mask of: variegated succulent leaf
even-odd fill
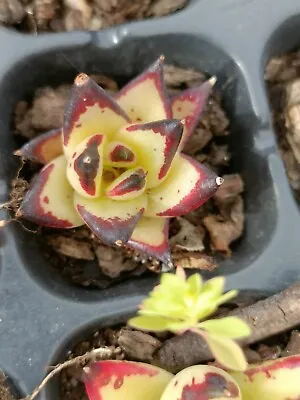
[[[226,400],[230,399],[235,400],[242,400],[240,388],[233,378],[226,372],[221,369],[212,366],[204,365],[195,365],[185,369],[176,374],[168,384],[159,400],[185,400],[189,399],[210,400]]]
[[[159,400],[165,388],[172,378],[172,374],[160,368],[147,364],[139,362],[108,360],[95,362],[84,368],[84,372],[83,379],[88,396],[90,400]]]
[[[211,197],[222,183],[222,179],[195,160],[180,153],[182,148],[199,120],[215,78],[209,80],[196,88],[190,89],[170,100],[165,87],[163,73],[163,57],[160,58],[113,97],[94,82],[88,75],[81,73],[75,79],[65,111],[62,128],[49,132],[34,139],[18,150],[15,154],[46,165],[34,180],[21,206],[19,214],[41,225],[56,228],[71,228],[85,223],[101,239],[108,244],[123,244],[167,264],[171,263],[168,236],[169,218],[185,214],[198,208]]]
[[[230,372],[230,374],[240,386],[243,400],[279,400],[298,399],[300,394],[300,382],[299,378],[300,370],[300,355],[294,355],[273,360],[265,361],[258,364],[252,364],[245,372]]]

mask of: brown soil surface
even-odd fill
[[[217,93],[213,93],[200,123],[183,151],[216,171],[225,181],[220,189],[212,199],[203,206],[181,218],[173,219],[171,223],[170,240],[174,263],[189,268],[212,270],[216,267],[215,254],[221,254],[226,257],[231,255],[231,244],[242,235],[244,227],[243,197],[244,185],[242,178],[237,172],[228,174],[231,157],[227,143],[230,132],[230,123],[221,105],[220,99]],[[76,284],[104,288],[131,275],[139,275],[147,269],[160,270],[160,265],[155,261],[147,259],[144,255],[122,249],[109,248],[101,243],[87,228],[83,227],[71,230],[61,230],[37,229],[36,236],[41,244],[44,253],[53,267],[67,279]],[[64,106],[67,101],[70,85],[65,84],[56,88],[44,87],[36,91],[31,101],[20,101],[15,108],[14,132],[19,145],[41,133],[60,126],[62,122]],[[183,69],[172,66],[165,66],[166,83],[170,92],[174,93],[198,84],[205,79],[202,73],[188,69]],[[27,162],[18,178],[13,181],[11,208],[16,212],[28,186],[27,182],[40,167]],[[118,83],[107,77],[99,75],[92,77],[107,90],[113,92],[118,90]]]
[[[183,8],[188,4],[188,0],[0,0],[0,23],[6,26],[15,28],[15,29],[35,34],[46,32],[57,32],[79,30],[98,30],[131,21],[164,16],[175,12]]]
[[[6,382],[6,378],[7,379],[5,375],[1,370],[0,373],[0,400],[16,400],[16,399],[10,392],[10,390]]]
[[[123,359],[150,363],[154,361],[156,352],[166,344],[170,336],[158,336],[133,330],[123,326],[121,329],[113,329],[109,328],[93,332],[71,350],[68,357],[70,359],[83,354],[96,348],[107,346],[115,353],[114,359]],[[267,360],[272,360],[281,357],[300,353],[300,333],[297,329],[282,335],[276,336],[265,341],[251,346],[245,349],[245,353],[249,363],[255,363]],[[82,368],[86,363],[67,368],[60,374],[60,400],[88,400],[82,380]],[[186,352],[185,341],[178,339],[176,353]],[[200,348],[189,348],[189,352],[198,352]],[[178,371],[170,371],[175,373]]]
[[[300,202],[300,107],[300,52],[296,51],[282,56],[271,59],[266,68],[265,75],[271,106],[274,125],[282,158],[284,162],[290,184],[294,192],[296,199]]]

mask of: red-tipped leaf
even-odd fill
[[[143,124],[130,125],[121,129],[117,137],[135,148],[141,164],[148,171],[147,180],[147,187],[151,188],[156,186],[164,180],[168,172],[179,145],[182,136],[183,128],[181,121],[173,119],[169,120],[161,120]]]
[[[62,132],[61,128],[57,129],[54,129],[38,136],[26,143],[25,145],[15,152],[15,156],[16,155],[23,157],[29,160],[43,164],[46,164],[54,159],[63,153],[62,138]]]
[[[106,145],[105,149],[104,158],[105,165],[106,165],[118,168],[128,168],[133,166],[137,164],[137,156],[135,151],[128,145],[120,142],[112,141]]]
[[[66,107],[63,128],[63,141],[65,154],[70,157],[75,150],[75,147],[86,138],[94,134],[99,133],[103,134],[110,138],[114,135],[114,133],[124,125],[130,122],[129,118],[112,97],[106,92],[94,81],[85,74],[82,73],[76,77],[73,87],[71,91],[70,99]]]
[[[147,69],[137,77],[126,85],[116,96],[117,101],[130,117],[132,121],[143,122],[155,121],[157,120],[171,118],[171,109],[169,99],[165,87],[163,77],[163,57],[161,57],[156,61]]]
[[[101,180],[103,168],[103,156],[104,136],[100,134],[96,134],[86,139],[77,146],[72,156],[68,161],[67,176],[70,183],[76,191],[83,196],[88,197],[99,197],[101,186]]]
[[[83,225],[83,221],[78,214],[73,204],[73,190],[68,181],[66,175],[66,161],[64,156],[60,156],[48,164],[47,164],[33,180],[30,187],[23,200],[18,214],[31,221],[42,226],[57,228],[72,228],[78,226]]]
[[[206,105],[209,96],[216,79],[213,77],[201,85],[197,87],[190,88],[177,95],[171,99],[173,118],[184,119],[185,122],[183,136],[180,145],[181,150],[185,144],[188,140],[193,131],[199,122]]]
[[[80,215],[84,221],[94,233],[98,237],[106,244],[110,245],[126,243],[129,239],[134,229],[142,215],[147,205],[147,197],[143,194],[134,199],[125,201],[118,201],[112,200],[106,197],[102,197],[92,200],[85,198],[75,193],[75,205]]]
[[[215,173],[193,159],[183,154],[177,156],[173,163],[169,174],[164,182],[156,188],[151,190],[149,194],[149,203],[145,216],[177,217],[185,214],[200,207],[205,202],[214,194],[222,182],[222,179],[218,177]]]
[[[159,400],[164,389],[172,378],[172,374],[160,368],[148,364],[137,362],[109,360],[95,362],[84,368],[84,382],[87,393],[90,400]]]
[[[169,229],[169,219],[161,218],[150,218],[142,217],[138,223],[130,239],[127,244],[130,247],[138,251],[156,259],[166,264],[171,263],[171,258],[168,239]]]
[[[146,182],[147,172],[141,167],[135,167],[137,168],[127,170],[116,179],[111,185],[107,187],[105,193],[107,197],[116,200],[129,200],[141,195],[145,190],[146,186]]]

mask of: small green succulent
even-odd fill
[[[191,275],[187,280],[183,269],[178,269],[176,274],[168,273],[162,274],[160,282],[143,302],[138,312],[138,316],[128,320],[129,325],[135,328],[154,332],[167,331],[179,334],[189,330],[201,335],[206,341],[217,361],[225,367],[231,370],[245,370],[248,365],[242,350],[234,340],[250,335],[250,328],[245,322],[236,317],[227,317],[216,319],[204,320],[215,312],[219,306],[236,296],[238,292],[235,289],[223,294],[225,281],[224,277],[213,278],[204,283],[198,273]]]

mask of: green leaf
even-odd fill
[[[164,287],[165,289],[179,291],[184,291],[186,287],[187,286],[185,281],[175,274],[171,273],[166,273],[162,274],[159,287]]]
[[[202,293],[205,294],[209,294],[210,299],[218,299],[223,293],[225,282],[225,278],[221,276],[219,276],[211,279],[205,282],[202,289]]]
[[[217,306],[215,304],[211,304],[207,303],[200,308],[198,304],[197,307],[197,319],[199,320],[203,320],[212,314],[217,310]]]
[[[168,320],[165,318],[157,316],[138,316],[129,320],[128,323],[131,327],[142,330],[157,332],[164,331],[168,330]]]
[[[178,334],[182,332],[183,331],[187,330],[191,328],[191,325],[188,323],[184,321],[180,322],[172,322],[170,321],[168,325],[168,330],[171,332]]]
[[[234,339],[239,338],[246,337],[250,335],[251,331],[248,325],[242,320],[236,317],[223,317],[225,318],[205,321],[198,324],[197,327],[199,328],[226,338]]]
[[[199,296],[199,294],[200,294],[203,282],[201,277],[200,274],[196,273],[192,275],[187,279],[187,282],[189,294],[195,297]]]
[[[238,292],[237,290],[232,290],[224,294],[218,299],[217,304],[218,306],[227,302],[233,298],[237,296]]]
[[[177,302],[164,298],[152,299],[154,298],[149,298],[144,301],[140,310],[139,309],[139,314],[144,315],[155,315],[168,317],[172,319],[179,318],[183,318],[185,314],[185,308],[184,304]]]
[[[239,345],[232,340],[221,336],[209,333],[205,333],[203,336],[207,343],[216,360],[226,368],[230,370],[237,371],[242,371],[246,370],[247,366],[247,362],[244,354],[242,350]]]

